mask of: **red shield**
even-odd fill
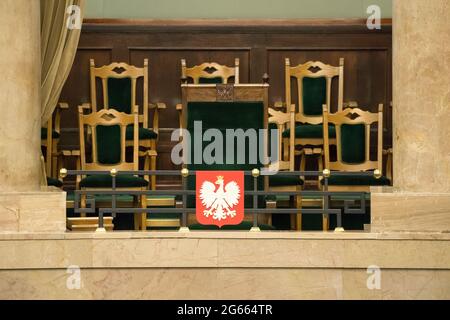
[[[216,225],[219,227],[226,225],[236,225],[242,223],[244,216],[244,171],[196,171],[196,218],[199,223],[205,225]]]

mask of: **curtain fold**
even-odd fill
[[[71,69],[75,57],[81,30],[79,29],[69,29],[67,26],[67,21],[70,17],[66,11],[70,5],[77,5],[80,9],[80,23],[83,18],[85,0],[41,0],[41,99],[41,118],[43,125],[50,118],[58,102],[62,89]]]

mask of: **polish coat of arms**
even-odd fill
[[[244,175],[242,171],[197,171],[196,176],[196,216],[199,223],[206,225],[216,225],[220,227],[224,225],[233,225],[240,224],[244,217]]]

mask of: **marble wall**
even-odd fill
[[[385,299],[450,299],[450,270],[382,270],[379,289],[368,289],[366,284],[369,276],[366,269],[241,269],[237,268],[221,269],[208,268],[200,269],[183,268],[179,269],[91,269],[81,270],[81,278],[80,289],[68,289],[67,281],[70,276],[65,269],[49,270],[0,270],[0,299],[223,299]]]
[[[120,232],[101,234],[88,233],[32,234],[0,234],[0,299],[353,299],[450,299],[450,235],[438,233],[330,233],[264,232],[257,233],[241,232],[192,232],[188,233],[166,232],[143,233],[135,232]],[[370,266],[380,267],[380,289],[368,289],[367,282],[371,275],[367,272]],[[73,272],[67,272],[70,266],[80,267],[80,289],[74,289]]]

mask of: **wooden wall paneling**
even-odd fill
[[[79,144],[78,127],[78,105],[83,103],[90,102],[90,92],[89,59],[94,58],[97,64],[109,64],[112,60],[112,47],[87,47],[79,46],[76,55],[73,66],[60,96],[60,101],[67,102],[70,107],[62,113],[61,120],[62,132],[60,145],[66,148],[77,148]]]

